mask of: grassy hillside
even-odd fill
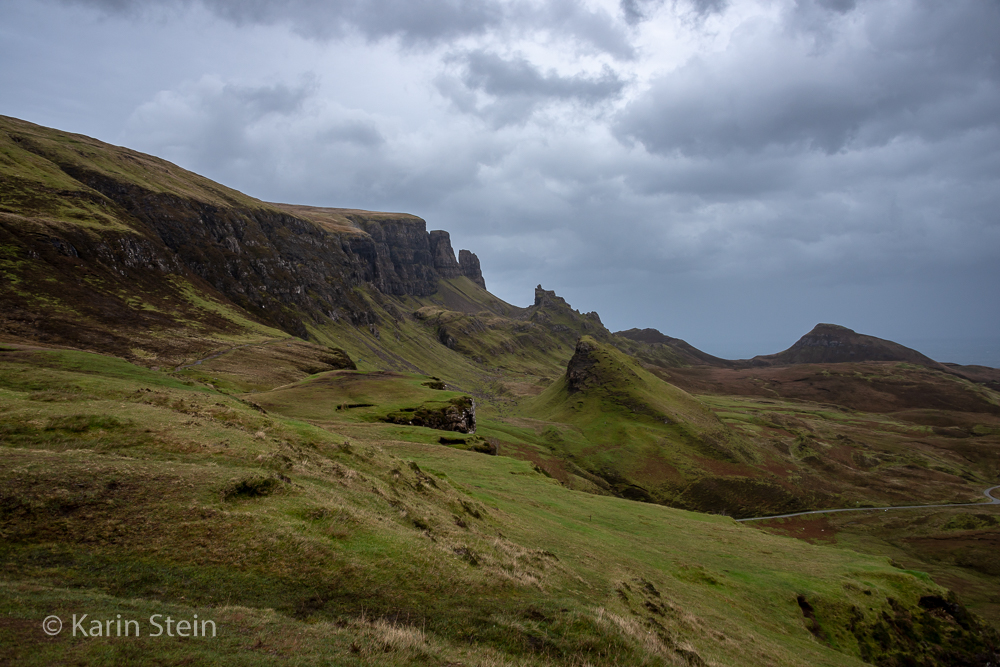
[[[685,392],[660,380],[622,353],[589,337],[580,339],[565,375],[525,406],[525,414],[536,419],[564,424],[570,427],[551,431],[552,446],[562,448],[562,454],[604,481],[616,492],[637,499],[664,502],[673,501],[699,471],[703,460],[734,463],[751,461],[755,454],[738,435],[726,428],[710,409]]]
[[[948,593],[923,576],[894,568],[885,560],[768,535],[725,519],[571,491],[516,460],[386,439],[353,439],[282,417],[180,377],[88,353],[17,351],[0,352],[2,519],[2,636],[7,655],[21,665],[98,660],[151,664],[171,661],[270,664],[293,659],[299,664],[666,664],[853,665],[866,659],[966,655],[990,647],[991,631],[947,603]],[[147,618],[154,613],[215,621],[217,639],[44,636],[36,625],[43,616],[78,613],[95,618]]]

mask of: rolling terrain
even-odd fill
[[[940,364],[900,345],[822,324],[785,353],[730,362],[649,328],[610,333],[596,313],[582,313],[539,284],[529,307],[509,305],[488,292],[478,258],[414,215],[263,203],[151,156],[4,117],[0,125],[0,532],[0,664],[58,664],[833,665],[990,664],[1000,652],[999,573],[989,557],[1000,532],[998,506],[771,520],[749,527],[735,518],[818,508],[973,502],[1000,477],[1000,400],[995,369]],[[94,619],[163,616],[212,618],[220,632],[213,638],[45,635],[41,619],[84,613]]]

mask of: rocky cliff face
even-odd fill
[[[464,249],[459,251],[459,262],[461,273],[485,290],[486,286],[484,278],[481,271],[479,259],[476,254]]]
[[[451,244],[448,232],[441,230],[434,230],[429,233],[431,252],[433,256],[433,267],[440,276],[444,278],[454,278],[461,275],[461,271]]]
[[[448,232],[441,230],[434,230],[429,233],[431,252],[433,256],[433,263],[435,271],[443,278],[452,278],[462,276],[466,276],[482,288],[487,289],[483,278],[478,257],[473,253],[464,249],[460,250],[457,263]]]
[[[46,272],[66,272],[70,282],[80,280],[81,271],[100,275],[101,288],[85,297],[93,303],[116,291],[126,294],[142,284],[165,295],[170,273],[215,290],[215,298],[227,298],[262,321],[301,337],[308,337],[307,325],[345,318],[357,325],[374,323],[375,315],[354,288],[367,285],[384,294],[426,296],[436,292],[439,279],[466,275],[484,286],[476,257],[463,250],[463,263],[456,261],[447,231],[426,231],[426,223],[416,216],[275,205],[260,202],[157,159],[80,136],[69,142],[64,134],[12,119],[0,119],[0,141],[15,161],[5,167],[0,213],[8,214],[5,237],[11,239],[9,253],[47,265]],[[68,210],[75,211],[60,224],[44,224]],[[103,228],[88,221],[93,215],[101,216]],[[34,176],[41,164],[49,181]],[[139,314],[130,319],[156,319],[154,314]],[[61,182],[59,191],[47,184]],[[124,300],[117,310],[129,310]],[[343,224],[328,224],[333,217]],[[20,270],[31,270],[27,261]]]

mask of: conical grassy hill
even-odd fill
[[[690,483],[705,476],[705,460],[737,465],[755,462],[756,454],[744,438],[724,425],[707,406],[681,389],[667,383],[640,367],[634,359],[589,336],[584,336],[579,341],[565,374],[527,405],[525,413],[536,419],[563,424],[567,427],[548,431],[553,448],[559,448],[574,463],[605,482],[609,489],[623,496],[647,501],[673,503]]]

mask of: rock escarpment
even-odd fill
[[[67,302],[67,309],[94,309],[94,322],[118,321],[125,326],[170,326],[171,317],[188,317],[182,312],[191,297],[178,284],[192,285],[200,300],[231,301],[260,321],[306,339],[309,325],[344,319],[356,325],[374,324],[376,317],[367,300],[355,288],[369,286],[381,294],[427,296],[437,292],[439,280],[465,275],[484,286],[476,255],[462,250],[462,262],[456,260],[447,232],[427,232],[425,221],[415,216],[270,204],[255,200],[156,158],[77,135],[69,135],[14,119],[0,118],[0,143],[11,161],[0,185],[0,235],[20,270],[65,278],[58,282],[71,287],[51,296]],[[33,305],[13,292],[4,296],[7,311],[21,318],[10,326],[27,330],[49,325],[32,316]],[[129,304],[141,301],[155,308],[136,308]],[[101,336],[115,336],[106,327]],[[31,284],[46,284],[32,277]]]
[[[460,249],[457,262],[450,238],[450,234],[443,230],[434,230],[429,232],[430,251],[433,258],[433,268],[441,278],[455,278],[461,276],[467,277],[482,288],[486,289],[485,281],[482,274],[478,257],[473,253],[464,249]]]
[[[434,230],[429,232],[429,240],[430,248],[433,259],[433,267],[438,274],[443,278],[454,278],[460,276],[461,272],[459,264],[456,260],[455,254],[450,241],[450,236],[447,231],[439,230]]]
[[[476,254],[462,248],[459,252],[459,262],[461,273],[485,290],[486,284],[481,269],[479,259]]]
[[[610,338],[610,332],[604,327],[597,312],[582,313],[570,306],[565,299],[559,296],[553,291],[543,289],[539,284],[535,289],[533,305],[526,309],[525,314],[528,320],[546,327],[554,333],[568,339],[574,340],[580,336],[591,335],[603,340]]]

